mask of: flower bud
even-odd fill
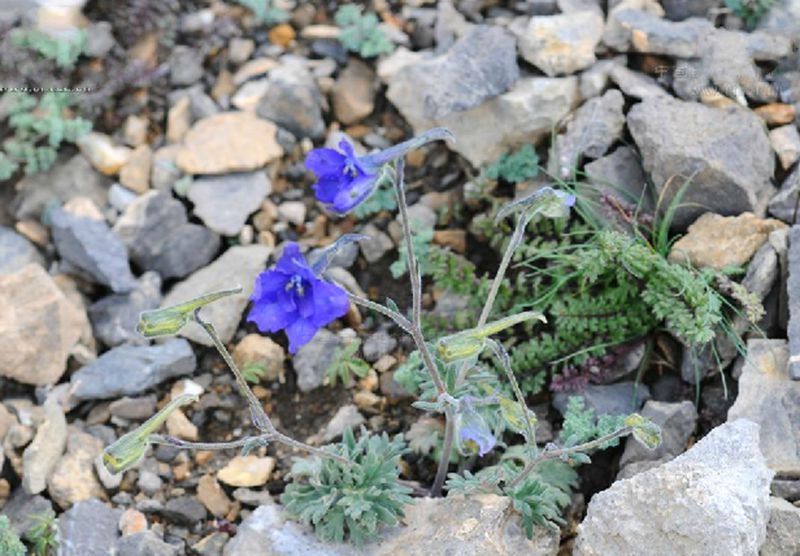
[[[140,314],[137,330],[143,337],[148,338],[177,334],[193,317],[195,311],[206,305],[224,297],[242,292],[241,285],[235,288],[214,292],[174,306],[144,312]]]

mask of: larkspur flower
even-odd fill
[[[481,457],[492,450],[497,441],[485,420],[472,406],[468,400],[462,399],[457,417],[458,419],[457,424],[459,432],[459,438],[462,452],[469,451],[473,453],[477,450],[479,456]]]
[[[374,192],[382,178],[382,167],[404,156],[412,150],[436,140],[453,139],[452,133],[443,128],[434,128],[412,139],[375,153],[357,157],[350,141],[346,139],[341,140],[338,145],[339,149],[325,148],[313,149],[306,158],[305,167],[316,174],[317,180],[313,185],[317,199],[333,212],[340,214],[346,214],[364,201]]]
[[[308,263],[296,243],[291,242],[287,244],[281,257],[273,269],[262,272],[256,279],[252,296],[253,305],[247,317],[247,322],[254,322],[260,331],[273,333],[284,329],[289,340],[289,351],[293,354],[312,339],[318,330],[346,313],[349,306],[349,300],[345,291],[339,286],[319,278],[317,273]]]

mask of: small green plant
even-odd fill
[[[383,185],[378,187],[374,193],[365,201],[357,207],[353,212],[358,219],[363,219],[383,211],[394,211],[397,207],[396,200],[394,192],[390,186]]]
[[[387,434],[370,435],[363,429],[357,442],[351,429],[347,429],[342,440],[333,449],[349,463],[343,464],[329,458],[305,458],[296,460],[291,471],[292,482],[281,496],[281,501],[290,515],[314,526],[316,534],[323,540],[338,542],[348,539],[358,546],[378,538],[377,533],[379,526],[395,526],[404,514],[403,509],[404,505],[411,502],[410,489],[398,484],[398,462],[407,449],[401,435],[390,440]]]
[[[266,363],[253,361],[244,365],[241,370],[242,374],[247,381],[253,384],[258,384],[266,373],[267,367]]]
[[[0,515],[0,554],[7,556],[25,556],[26,552],[25,548],[15,531],[11,527],[8,517],[4,515]]]
[[[71,69],[85,50],[87,39],[85,30],[77,30],[68,37],[64,38],[55,37],[35,29],[14,29],[11,36],[13,43],[17,46],[34,50],[44,57],[53,60],[60,69]]]
[[[42,513],[31,516],[34,522],[33,526],[25,535],[25,540],[30,543],[31,554],[35,556],[50,556],[56,553],[58,545],[58,528],[55,519],[55,514],[51,509]]]
[[[239,4],[247,8],[253,13],[256,23],[271,26],[288,21],[289,15],[286,10],[276,4],[275,0],[234,0]]]
[[[411,224],[416,232],[412,239],[412,248],[416,257],[420,262],[420,272],[423,277],[429,273],[431,268],[429,264],[430,260],[428,256],[432,246],[431,244],[434,234],[434,228],[419,226],[416,221]],[[408,256],[406,244],[401,244],[398,250],[398,259],[393,262],[390,266],[390,272],[396,280],[406,274],[407,270],[407,260]]]
[[[357,53],[364,58],[369,58],[384,54],[390,54],[394,49],[394,45],[386,36],[380,28],[377,15],[371,12],[362,14],[362,7],[352,4],[347,4],[339,7],[334,17],[335,24],[341,28],[339,40],[347,50]]]
[[[763,16],[776,2],[776,0],[725,0],[725,4],[732,12],[743,20],[748,28],[754,28],[758,22]]]
[[[333,360],[326,371],[328,383],[334,387],[339,380],[346,385],[352,384],[353,377],[363,378],[368,374],[370,367],[368,363],[361,358],[357,357],[357,353],[361,344],[361,339],[355,338],[347,343],[347,344],[336,349],[333,356]]]
[[[30,175],[49,169],[56,159],[58,149],[63,141],[74,142],[91,129],[91,122],[78,118],[69,117],[67,111],[71,101],[69,94],[47,93],[38,99],[32,95],[23,93],[7,92],[2,101],[8,105],[8,123],[14,134],[3,142],[3,149],[0,153],[0,180],[8,180],[23,164],[25,174]]]
[[[523,182],[536,176],[539,171],[539,158],[532,145],[526,144],[514,152],[504,155],[494,163],[487,167],[484,174],[486,178],[493,180],[501,180],[515,184]]]

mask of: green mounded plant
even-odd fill
[[[361,204],[356,207],[353,213],[359,219],[363,219],[383,211],[393,211],[397,209],[396,201],[394,191],[389,186],[379,186],[376,190],[370,197]]]
[[[48,510],[40,514],[36,514],[32,516],[34,524],[25,534],[25,539],[30,545],[30,554],[37,556],[50,556],[56,553],[58,546],[58,527],[55,520],[55,514],[52,510]]]
[[[514,184],[520,183],[537,176],[539,172],[539,159],[537,154],[532,145],[526,144],[513,153],[506,154],[486,168],[483,175],[487,178],[493,180],[502,180]]]
[[[26,552],[25,547],[14,530],[11,527],[8,517],[4,515],[0,515],[0,554],[7,556],[25,556]]]
[[[347,343],[343,346],[337,348],[333,355],[333,359],[326,371],[327,382],[333,387],[339,380],[343,384],[348,385],[352,383],[355,377],[363,378],[369,373],[370,367],[366,361],[357,356],[358,351],[361,345],[361,339],[355,338]]]
[[[29,175],[48,170],[56,159],[59,146],[65,141],[75,142],[92,128],[91,122],[83,119],[70,117],[67,112],[71,101],[70,95],[57,93],[46,93],[40,98],[24,93],[6,92],[2,101],[8,104],[8,123],[14,134],[3,142],[3,149],[0,153],[0,180],[7,180],[23,165],[25,174]]]
[[[378,538],[377,531],[381,525],[394,526],[402,518],[404,505],[411,502],[410,489],[398,483],[398,463],[401,456],[408,451],[401,435],[390,440],[388,434],[370,435],[363,429],[357,442],[351,429],[347,429],[340,444],[335,447],[336,453],[346,460],[347,464],[331,459],[308,458],[297,459],[292,467],[291,473],[292,483],[288,485],[280,498],[290,515],[314,526],[316,534],[323,540],[341,542],[346,538],[358,546]]]
[[[371,12],[362,13],[362,8],[354,4],[347,4],[339,7],[334,17],[335,24],[341,28],[339,40],[347,50],[357,53],[364,58],[371,58],[383,54],[390,54],[394,49],[394,45],[379,27],[379,21],[377,15]]]
[[[743,20],[748,28],[754,28],[758,22],[772,6],[776,5],[776,0],[724,0],[728,9]]]
[[[11,39],[16,46],[33,50],[37,52],[43,57],[53,60],[59,68],[71,70],[86,47],[87,38],[85,30],[77,29],[67,37],[61,38],[52,36],[44,32],[34,29],[25,29],[19,28],[11,31]]]
[[[266,363],[254,361],[244,365],[241,370],[243,377],[250,383],[259,384],[266,372],[267,368]]]
[[[257,23],[272,26],[287,21],[289,17],[289,13],[284,9],[276,4],[275,0],[234,0],[239,4],[249,9],[252,13]]]

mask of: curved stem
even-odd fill
[[[405,317],[399,313],[380,304],[360,296],[351,293],[345,289],[349,299],[356,304],[375,311],[386,316],[392,320],[402,329],[407,333],[412,334],[412,323]]]
[[[351,463],[347,458],[326,450],[306,444],[288,436],[278,431],[272,434],[275,441],[322,457],[327,457],[335,460],[347,465]]]
[[[500,343],[488,337],[487,342],[500,360],[503,368],[511,385],[521,412],[522,417],[525,426],[528,445],[533,455],[537,451],[534,428],[530,421],[529,415],[530,411],[525,401],[524,396],[511,368],[508,353]]]
[[[445,431],[442,447],[442,452],[438,464],[437,471],[433,485],[431,489],[431,496],[436,497],[440,496],[448,471],[455,433],[454,417],[452,415],[452,410],[447,410],[445,414],[446,418]]]

